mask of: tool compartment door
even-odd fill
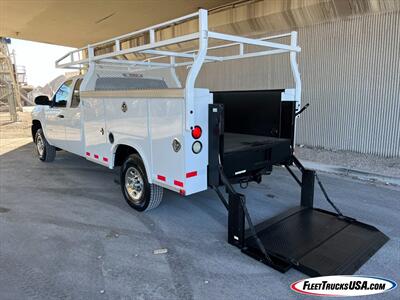
[[[107,166],[110,158],[109,151],[110,153],[110,148],[107,143],[105,116],[104,100],[99,98],[89,98],[87,99],[83,99],[82,104],[83,104],[84,120],[84,130],[85,150],[85,154],[86,158],[102,164]]]
[[[157,184],[176,191],[183,188],[184,176],[184,164],[185,158],[184,154],[185,148],[183,132],[184,130],[184,102],[183,98],[169,99],[149,99],[150,130],[153,167],[153,178]]]

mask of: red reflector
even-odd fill
[[[192,136],[194,139],[198,139],[200,138],[202,134],[202,130],[201,127],[197,126],[195,126],[192,131]]]
[[[186,178],[189,178],[197,176],[197,171],[194,171],[186,173]]]
[[[94,158],[98,159],[99,157],[99,155],[95,154],[94,154]]]
[[[103,161],[106,162],[108,162],[108,158],[104,157],[103,156]]]
[[[166,181],[166,177],[161,175],[157,175],[157,179],[162,181]]]
[[[174,181],[174,185],[181,187],[183,187],[183,182],[175,180]]]
[[[90,152],[86,152],[86,156],[90,156]]]
[[[185,190],[181,189],[179,190],[179,194],[184,196],[185,194]]]

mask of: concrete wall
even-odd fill
[[[302,104],[310,103],[310,107],[298,120],[297,143],[330,149],[347,150],[384,156],[400,156],[400,11],[372,14],[368,14],[346,19],[299,28],[299,43],[302,49],[299,59],[300,70],[302,74],[303,87]],[[273,56],[232,62],[208,64],[204,67],[197,82],[197,87],[207,87],[213,90],[256,89],[268,89],[289,87],[293,85],[287,56]],[[179,70],[180,77],[184,77],[186,70]]]

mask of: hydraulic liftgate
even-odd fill
[[[360,222],[352,218],[344,216],[328,197],[315,171],[305,169],[297,159],[293,157],[294,162],[302,174],[301,182],[287,164],[286,167],[301,187],[301,200],[300,205],[254,226],[246,206],[246,199],[244,195],[236,192],[220,166],[220,175],[229,197],[227,204],[228,214],[228,242],[238,247],[246,254],[281,272],[285,272],[293,267],[310,276],[317,276],[347,274],[352,274],[356,271],[378,250],[389,240],[387,236],[374,227]],[[314,189],[315,178],[320,186],[327,200],[336,211],[334,213],[313,207]],[[245,231],[245,219],[248,223],[249,229]]]
[[[347,274],[352,274],[356,271],[378,250],[388,241],[388,237],[376,228],[343,215],[331,200],[325,190],[315,171],[306,169],[291,152],[283,158],[275,155],[266,155],[265,174],[269,174],[272,170],[272,164],[283,164],[301,188],[301,198],[300,205],[254,226],[246,206],[246,196],[235,191],[232,183],[242,183],[243,178],[236,176],[228,175],[231,161],[224,158],[224,143],[228,137],[224,137],[224,107],[220,104],[211,104],[209,110],[209,184],[217,193],[228,211],[228,242],[240,248],[244,253],[283,273],[293,267],[310,276],[317,276]],[[316,180],[326,199],[335,211],[335,213],[320,209],[314,208],[314,185]],[[290,165],[295,165],[300,171],[302,175],[301,181],[292,170]],[[248,153],[240,152],[246,162],[246,156],[255,157],[256,153],[250,149]],[[217,187],[223,185],[229,197],[227,201]],[[253,179],[245,178],[245,182],[262,180],[253,173]],[[285,153],[283,147],[279,146],[270,150]],[[247,93],[246,102],[252,104],[252,97]],[[244,229],[247,220],[248,230]]]

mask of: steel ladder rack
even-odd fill
[[[175,69],[179,67],[190,67],[186,80],[185,88],[186,112],[186,131],[194,125],[194,92],[195,82],[203,63],[221,62],[247,58],[289,53],[290,65],[295,84],[295,100],[300,107],[301,89],[301,81],[296,56],[301,49],[297,44],[297,31],[288,33],[257,39],[215,32],[208,29],[208,10],[201,9],[197,12],[136,31],[92,44],[69,52],[57,60],[55,64],[57,68],[67,68],[78,69],[90,67],[96,64],[125,66],[131,71],[139,71],[153,69]],[[157,33],[166,28],[194,20],[198,18],[198,26],[196,32],[167,39],[158,38]],[[159,49],[192,41],[198,41],[198,49],[179,52]],[[216,56],[206,54],[211,50],[227,48],[237,47],[237,55]],[[138,37],[147,37],[148,42],[138,46],[127,48],[120,47],[123,42]],[[147,56],[140,60],[121,60],[116,57],[128,54],[141,54]],[[96,54],[96,50],[103,46],[112,47],[112,51],[104,54]],[[290,36],[290,44],[272,42],[271,40]],[[259,51],[246,52],[244,45],[258,46]],[[209,47],[209,40],[220,41],[220,45]],[[169,57],[169,63],[159,61]],[[177,58],[190,61],[176,62]]]

